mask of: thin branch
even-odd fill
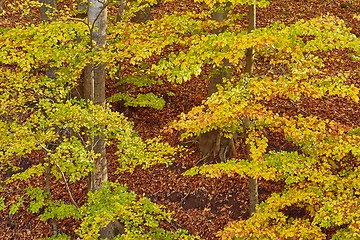
[[[50,178],[51,176],[50,177],[51,171],[50,160],[51,159],[47,158],[47,164],[48,164],[46,168],[46,175],[45,179],[46,185],[46,192],[48,193],[48,197],[51,201],[52,196],[51,198]],[[57,225],[55,219],[51,218],[53,219],[50,219],[50,224],[51,222],[53,232],[53,236],[57,236],[58,232]],[[47,155],[47,152],[44,148],[45,155]]]
[[[61,173],[62,176],[65,183],[66,189],[70,198],[71,201],[78,209],[79,207],[75,201],[70,190],[68,183],[66,179],[65,175],[61,169],[61,168],[56,162],[55,164]]]

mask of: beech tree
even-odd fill
[[[145,59],[155,53],[160,53],[165,46],[173,44],[182,44],[184,51],[170,53],[153,66],[148,72],[166,76],[168,80],[178,83],[191,80],[192,76],[199,75],[206,65],[221,67],[226,59],[233,68],[242,68],[248,49],[254,49],[258,57],[269,61],[270,72],[266,75],[239,74],[219,87],[219,91],[208,98],[204,105],[195,108],[188,113],[181,116],[179,121],[174,123],[174,128],[185,132],[183,138],[196,136],[216,130],[228,137],[232,132],[244,133],[242,119],[250,118],[245,141],[249,148],[251,162],[234,159],[228,162],[194,168],[188,174],[205,174],[214,177],[224,174],[245,176],[255,179],[267,179],[288,183],[282,194],[273,194],[271,198],[257,206],[258,210],[251,218],[230,224],[219,236],[225,238],[239,238],[248,239],[250,235],[255,238],[290,237],[324,238],[321,228],[341,226],[335,237],[345,237],[356,236],[357,214],[351,215],[346,208],[327,209],[330,205],[322,203],[322,196],[329,194],[326,190],[321,190],[315,195],[308,196],[318,184],[325,186],[333,185],[335,180],[350,182],[333,173],[334,169],[328,165],[330,161],[338,165],[348,165],[348,158],[358,160],[358,129],[348,129],[340,123],[311,116],[298,115],[294,116],[280,115],[272,109],[268,109],[266,102],[278,97],[284,98],[295,103],[305,96],[309,98],[320,98],[326,96],[337,96],[346,98],[352,101],[359,101],[359,88],[345,83],[349,73],[340,73],[336,75],[326,75],[320,53],[337,49],[347,49],[357,60],[359,53],[359,39],[350,33],[342,21],[331,16],[299,21],[289,27],[278,23],[271,26],[254,30],[249,33],[240,26],[232,23],[236,16],[230,16],[228,21],[220,22],[213,21],[207,11],[204,15],[188,13],[178,13],[141,26],[142,32],[146,32],[150,36],[147,47],[143,47],[138,56]],[[290,152],[269,152],[265,131],[281,132],[287,140],[299,147],[300,151]],[[358,188],[355,178],[347,190],[338,192],[339,198],[335,197],[328,200],[338,206],[345,204],[341,201],[348,193],[352,198],[350,206],[354,206],[357,196]],[[316,220],[311,222],[307,219],[293,219],[283,213],[286,208],[291,206],[300,207],[310,212],[310,216]],[[334,221],[329,219],[322,221],[321,217],[325,212],[330,215],[338,210],[350,218]],[[222,33],[214,34],[211,30],[228,25],[228,29]],[[212,12],[216,9],[216,1],[204,1]],[[240,4],[253,4],[253,1],[231,1],[233,8]],[[346,174],[351,178],[356,175],[357,169],[354,165]],[[129,34],[129,42],[136,42],[143,37]],[[269,2],[257,1],[257,7],[264,7]],[[137,49],[131,49],[131,54],[137,53]],[[320,173],[313,169],[321,169]],[[336,145],[336,151],[331,152]],[[270,69],[283,69],[276,71]]]
[[[220,131],[216,129],[205,133],[202,133],[199,137],[199,148],[203,154],[203,158],[204,162],[211,160],[214,161],[225,161],[229,155],[234,154],[234,144],[233,137],[226,138],[221,135]],[[231,73],[231,69],[227,61],[224,61],[222,65],[213,67],[207,89],[208,97],[217,91],[217,85],[222,83],[224,78],[230,78]],[[227,17],[229,11],[230,3],[224,3],[215,5],[215,9],[212,15],[212,19],[220,23],[224,21]],[[215,34],[222,33],[225,29],[225,27],[221,27],[212,31]]]
[[[170,73],[171,77],[187,78],[192,74],[197,74],[197,69],[207,63],[219,64],[225,58],[235,65],[245,56],[248,49],[254,48],[258,57],[267,59],[274,68],[285,66],[284,72],[273,72],[264,76],[258,75],[241,74],[231,80],[201,106],[196,107],[173,124],[175,128],[184,131],[184,138],[219,129],[226,134],[236,131],[240,133],[245,132],[240,120],[249,118],[245,143],[249,145],[251,162],[236,158],[223,163],[195,167],[187,172],[188,175],[203,174],[210,177],[218,177],[223,174],[245,176],[257,179],[284,181],[285,185],[283,192],[273,194],[257,206],[257,211],[248,219],[236,221],[229,225],[217,235],[224,239],[280,239],[293,238],[326,239],[323,229],[334,227],[338,229],[332,239],[355,239],[359,237],[358,224],[359,219],[358,200],[358,162],[360,158],[359,151],[359,128],[350,129],[338,122],[313,116],[279,114],[276,110],[268,107],[267,102],[278,97],[295,103],[305,96],[309,98],[321,98],[327,96],[337,96],[346,98],[350,101],[359,102],[359,88],[345,83],[350,74],[340,72],[336,75],[327,75],[321,70],[324,66],[320,53],[334,49],[347,49],[357,60],[359,55],[359,39],[349,31],[341,20],[328,16],[306,21],[302,20],[290,26],[278,24],[246,33],[226,33],[210,36],[191,46],[189,50],[174,57],[160,67],[162,71]],[[286,140],[298,147],[298,151],[268,151],[267,131],[282,133]],[[298,207],[309,213],[309,218],[293,218],[284,214],[289,207]],[[180,69],[181,75],[171,76],[172,71],[166,71],[167,67],[177,65]],[[176,64],[185,61],[194,68],[190,69]],[[341,166],[348,166],[343,170],[339,170]],[[193,58],[200,53],[201,58]]]
[[[51,13],[55,11],[56,9],[56,1],[54,0],[40,0],[41,5],[40,10],[41,18],[44,20],[49,21],[51,17]]]
[[[256,212],[256,206],[259,202],[258,195],[258,184],[256,178],[249,176],[249,206],[251,214]],[[247,74],[251,77],[253,75],[254,65],[254,59],[255,55],[254,48],[248,48],[246,51],[246,63],[245,70]],[[249,5],[248,16],[249,23],[248,26],[248,32],[250,33],[255,30],[256,26],[256,0],[254,0],[253,4]],[[245,115],[243,121],[242,119],[243,125],[243,131],[246,140],[248,137],[248,132],[251,124],[249,116]],[[250,143],[246,143],[246,148],[247,160],[252,161],[251,154],[251,148]]]
[[[89,1],[88,6],[88,18],[90,29],[90,44],[92,50],[97,51],[105,47],[106,39],[107,11],[106,1],[93,0],[95,1]],[[84,86],[84,97],[105,108],[105,63],[100,62],[99,64],[87,66],[91,70],[85,75]],[[99,136],[92,139],[92,144],[91,148],[100,155],[95,161],[95,170],[91,176],[89,189],[93,191],[101,188],[101,184],[107,180],[107,168],[105,148],[105,142],[103,137]],[[103,125],[98,127],[104,127]]]
[[[54,19],[50,22],[41,22],[34,24],[19,23],[15,28],[2,28],[0,32],[1,89],[0,126],[3,136],[0,141],[1,170],[9,172],[2,181],[2,192],[8,192],[11,202],[2,196],[0,206],[10,214],[15,214],[20,209],[26,209],[34,214],[41,212],[41,219],[45,221],[49,219],[59,220],[69,217],[81,220],[80,228],[75,232],[80,239],[96,239],[100,236],[112,238],[115,233],[100,233],[109,223],[118,222],[117,228],[119,237],[137,238],[139,237],[172,239],[193,238],[181,230],[173,231],[166,231],[158,227],[158,221],[171,221],[170,214],[160,207],[144,197],[138,197],[132,192],[127,191],[126,187],[113,183],[106,183],[106,167],[104,155],[104,141],[116,140],[120,166],[119,171],[132,171],[137,164],[147,167],[160,162],[169,163],[176,149],[156,138],[143,141],[134,131],[130,122],[121,114],[112,111],[106,106],[104,91],[104,63],[110,57],[106,55],[104,27],[96,21],[106,21],[105,6],[99,2],[101,6],[91,3],[89,7],[89,25],[72,17],[78,12],[67,9],[53,9]],[[73,196],[68,183],[83,181],[90,173],[94,173],[93,184],[87,198],[82,205]],[[74,98],[69,97],[82,77],[82,73],[85,68],[90,70],[84,81],[92,82],[84,90],[86,99]],[[64,184],[68,196],[54,198],[51,191],[53,185]],[[41,7],[36,0],[19,3],[27,15],[33,10],[39,10],[33,6]],[[16,164],[20,159],[26,160],[44,151],[45,153],[39,162],[26,162],[26,168],[21,168]],[[65,239],[70,237],[57,233],[55,223],[53,227],[54,238]],[[49,68],[54,69],[56,78],[49,77],[46,73]],[[41,178],[50,173],[52,178],[45,177],[49,180],[43,183]],[[18,192],[11,189],[16,185],[22,186]],[[36,188],[31,182],[40,181]]]
[[[224,62],[238,72],[224,81],[203,104],[182,115],[171,126],[184,132],[183,138],[197,136],[216,130],[223,138],[230,138],[234,132],[245,136],[244,143],[248,146],[249,159],[233,159],[220,163],[196,167],[188,171],[188,175],[200,174],[215,177],[225,174],[254,179],[266,179],[286,182],[282,193],[274,193],[265,201],[252,208],[253,216],[229,224],[218,236],[224,238],[261,239],[302,237],[312,239],[325,239],[322,229],[338,227],[334,238],[347,239],[358,238],[359,211],[358,207],[359,185],[358,175],[359,147],[359,128],[350,129],[337,122],[312,116],[281,114],[266,104],[278,96],[296,104],[303,96],[310,98],[329,96],[345,97],[350,101],[359,101],[359,88],[345,83],[350,74],[339,71],[338,75],[329,75],[322,70],[324,63],[320,53],[344,48],[357,60],[359,56],[359,39],[350,32],[342,21],[332,16],[303,20],[289,26],[278,23],[249,31],[238,24],[238,14],[234,9],[241,4],[265,8],[269,1],[238,0],[224,1],[200,0],[202,8],[197,12],[177,12],[139,23],[132,20],[137,12],[157,3],[153,1],[131,1],[126,11],[121,11],[121,22],[106,18],[106,6],[117,13],[118,2],[90,1],[88,22],[81,18],[78,6],[66,5],[53,11],[54,21],[49,22],[17,23],[16,27],[0,28],[0,97],[0,130],[4,134],[0,141],[0,168],[8,173],[2,181],[2,190],[17,197],[10,200],[1,197],[0,207],[13,215],[20,209],[40,214],[42,220],[73,218],[81,221],[76,233],[80,239],[98,239],[103,229],[111,223],[120,223],[117,227],[119,235],[113,238],[186,239],[196,238],[181,230],[166,231],[159,227],[159,221],[171,221],[169,214],[161,207],[127,190],[125,186],[110,182],[101,184],[106,178],[106,166],[104,144],[116,143],[119,166],[118,172],[131,171],[140,164],[144,168],[159,163],[169,164],[179,149],[163,142],[158,138],[142,140],[133,129],[133,124],[122,114],[110,110],[104,98],[104,76],[137,86],[159,83],[158,76],[177,84],[190,81],[207,67],[222,69]],[[150,106],[161,109],[165,101],[153,93],[134,96],[124,91],[109,98],[110,102],[122,100],[129,106]],[[284,134],[285,139],[298,147],[298,151],[268,151],[267,131]],[[94,173],[92,188],[83,204],[73,197],[68,184],[82,182],[90,173]],[[33,9],[40,10],[39,1],[26,0],[8,7],[27,16]],[[246,57],[266,60],[269,64],[266,75],[251,71],[253,64],[244,64]],[[292,219],[283,212],[292,205],[309,211],[309,219]],[[221,3],[229,2],[229,13],[225,21],[216,21],[211,17]],[[86,81],[85,99],[69,97],[82,78]],[[47,185],[63,185],[68,195],[55,198]],[[40,162],[29,162],[26,168],[20,168],[18,161],[44,152]],[[150,66],[144,62],[155,55],[159,61]],[[49,77],[45,71],[50,68],[55,69],[56,79]],[[125,64],[130,69],[127,74],[117,75]],[[40,179],[50,173],[52,181],[45,183]],[[172,51],[174,45],[180,46],[181,50]],[[64,235],[58,235],[53,238],[71,238]],[[30,183],[38,180],[37,188]],[[15,191],[11,186],[21,186]],[[104,29],[106,20],[109,27]],[[337,171],[341,167],[347,170]]]

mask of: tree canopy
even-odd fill
[[[359,102],[359,85],[349,81],[360,73],[342,69],[329,73],[326,68],[332,51],[341,51],[358,64],[360,57],[360,40],[346,25],[344,20],[328,15],[298,21],[292,24],[276,23],[248,32],[243,23],[245,13],[238,9],[253,4],[254,0],[222,1],[194,1],[198,7],[195,11],[170,12],[140,23],[131,20],[135,13],[142,9],[172,2],[140,1],[128,1],[120,22],[115,20],[119,5],[117,1],[110,1],[102,6],[109,9],[105,48],[94,47],[92,32],[95,26],[88,23],[74,1],[58,1],[58,8],[50,13],[52,21],[42,21],[36,15],[41,6],[39,1],[27,0],[6,5],[6,10],[19,17],[19,22],[0,28],[0,130],[0,168],[4,173],[1,180],[0,208],[11,215],[23,209],[40,216],[43,221],[70,218],[80,222],[71,237],[82,239],[97,239],[102,229],[110,223],[120,221],[121,231],[114,239],[199,239],[185,230],[175,228],[169,229],[164,222],[173,223],[170,212],[143,196],[137,195],[121,184],[109,181],[98,191],[88,193],[80,203],[74,200],[69,184],[82,184],[94,168],[94,161],[99,155],[93,148],[92,141],[98,137],[105,139],[107,146],[115,145],[118,162],[117,174],[134,171],[136,167],[148,168],[157,164],[169,165],[186,151],[183,146],[169,144],[160,137],[144,139],[137,133],[132,122],[122,113],[115,111],[111,105],[102,106],[77,96],[86,67],[105,64],[106,79],[116,80],[118,84],[139,88],[168,82],[174,85],[194,81],[194,77],[210,75],[224,67],[232,71],[232,77],[225,79],[216,92],[188,112],[184,112],[168,126],[163,126],[164,131],[181,132],[181,139],[190,139],[213,130],[220,131],[223,137],[228,138],[235,132],[240,138],[240,143],[249,145],[252,162],[237,156],[224,162],[195,166],[185,172],[186,176],[203,175],[217,179],[224,175],[269,180],[284,184],[281,192],[274,192],[257,206],[257,212],[246,218],[233,221],[216,234],[221,239],[285,239],[292,238],[327,239],[327,229],[336,229],[331,239],[356,239],[360,237],[359,180],[360,138],[359,125],[349,126],[341,122],[308,114],[288,112],[270,103],[276,100],[296,104],[304,99],[342,98],[355,103]],[[152,92],[133,94],[125,91],[113,94],[106,99],[109,103],[124,101],[127,107],[150,107],[160,110],[166,103],[164,97]],[[280,134],[284,141],[292,145],[292,149],[271,149],[268,138],[272,134]],[[256,70],[250,75],[244,71],[246,51],[251,48],[255,51]],[[214,20],[211,14],[224,8],[229,11],[228,18],[221,22]],[[292,207],[298,208],[307,213],[302,217],[293,217],[285,212]],[[67,196],[55,196],[50,187],[64,185]],[[33,155],[41,156],[35,162],[29,161],[24,168],[17,163]],[[257,0],[256,7],[268,7],[271,1]],[[243,120],[247,116],[251,124],[245,135]],[[50,239],[71,239],[65,234],[55,234]],[[9,202],[6,194],[14,195]]]

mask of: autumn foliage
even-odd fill
[[[359,67],[360,41],[343,20],[336,16],[326,15],[286,24],[279,22],[261,27],[249,33],[241,21],[246,19],[244,7],[255,2],[250,0],[228,1],[195,1],[197,11],[168,11],[142,23],[130,21],[134,14],[145,7],[164,8],[173,2],[135,1],[128,2],[121,22],[114,21],[119,3],[110,1],[106,6],[109,11],[106,49],[91,50],[91,27],[79,14],[74,1],[61,1],[50,22],[41,21],[36,14],[40,6],[38,2],[28,0],[21,3],[8,2],[2,16],[19,17],[19,22],[0,25],[0,130],[0,167],[2,174],[0,189],[0,210],[12,217],[20,211],[27,211],[52,225],[53,235],[41,236],[53,239],[97,239],[102,228],[116,221],[120,222],[121,230],[114,239],[201,239],[196,233],[172,226],[175,221],[168,210],[144,196],[138,195],[116,181],[107,181],[100,190],[83,194],[82,199],[74,199],[72,192],[79,186],[84,186],[88,176],[94,169],[94,159],[99,156],[91,147],[91,140],[98,136],[104,138],[118,160],[116,174],[130,174],[136,169],[171,165],[174,160],[193,153],[183,145],[166,143],[161,136],[145,139],[135,131],[134,125],[124,113],[115,112],[115,103],[122,101],[125,107],[151,107],[158,112],[167,104],[165,100],[176,94],[169,92],[165,95],[143,89],[159,89],[164,83],[175,86],[210,76],[226,62],[232,77],[224,80],[216,92],[189,111],[182,113],[163,127],[160,133],[181,135],[181,141],[193,141],[201,134],[216,130],[226,138],[237,136],[237,155],[223,162],[199,164],[184,171],[185,176],[203,175],[210,178],[220,178],[225,175],[238,178],[251,178],[275,182],[282,186],[281,191],[273,192],[257,206],[256,213],[230,222],[212,237],[221,239],[360,239],[360,181],[359,177],[360,143],[360,126],[347,124],[339,118],[331,119],[306,112],[287,111],[283,105],[297,106],[304,101],[320,101],[324,99],[341,99],[347,103],[357,105],[359,101],[359,72],[341,68],[329,72],[329,62],[335,61],[332,53],[340,52]],[[107,80],[125,86],[126,91],[110,94],[106,108],[77,97],[85,67],[106,62]],[[252,76],[244,72],[244,59],[248,48],[254,48],[256,68]],[[56,223],[67,219],[76,220],[76,228],[66,234],[56,234]],[[222,22],[213,21],[212,14],[222,8],[229,8],[228,18]],[[281,136],[281,140],[288,148],[272,147],[271,140],[274,135]],[[241,146],[249,145],[252,162],[241,154]],[[271,6],[270,1],[260,0],[257,6],[263,8]],[[304,214],[290,216],[288,209],[297,209]],[[248,116],[251,125],[245,130],[242,120]],[[63,188],[64,196],[53,193],[57,188]],[[25,161],[36,154],[36,161]],[[353,15],[354,21],[358,21],[359,15]],[[226,29],[218,34],[215,29]]]

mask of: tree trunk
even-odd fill
[[[222,136],[220,130],[212,130],[212,131],[199,135],[199,148],[203,155],[204,155],[203,159],[217,162],[220,161],[225,162],[228,156],[235,155],[234,137],[230,138],[226,138]],[[218,91],[216,85],[223,83],[223,78],[231,78],[231,73],[228,61],[224,61],[223,65],[221,69],[215,69],[215,73],[211,76],[207,91],[209,96]],[[226,3],[223,10],[218,10],[213,13],[212,18],[220,23],[226,19],[228,12],[227,8],[230,7],[230,3]],[[215,29],[213,32],[214,34],[218,34],[226,30],[224,27],[220,29]],[[216,7],[218,8],[221,6],[217,3]]]
[[[50,22],[52,18],[50,18],[48,14],[51,14],[55,9],[56,11],[56,1],[54,0],[40,0],[41,5],[40,10],[40,14],[43,21],[47,21]],[[48,198],[51,199],[52,197],[50,182],[51,174],[51,164],[49,158],[47,161],[47,166],[45,176],[45,190],[48,194]],[[47,68],[45,73],[48,77],[52,79],[56,79],[56,75],[55,72],[56,68],[54,67],[51,67]],[[55,236],[58,234],[57,225],[55,219],[49,219],[49,223],[51,224],[52,228],[52,235]],[[45,155],[48,153],[44,150]]]
[[[81,76],[78,80],[77,84],[72,90],[70,94],[69,98],[88,99],[92,99],[91,96],[91,90],[90,92],[91,87],[85,87],[85,80],[91,78],[92,74],[92,67],[91,65],[87,65],[83,70]],[[87,18],[87,8],[88,3],[86,1],[82,0],[78,0],[77,5],[77,12],[76,17],[79,18],[83,19]],[[77,41],[79,42],[81,41],[80,37],[76,37]],[[87,96],[85,96],[85,89],[89,89],[87,92]],[[87,83],[92,82],[87,80],[86,84]]]
[[[82,0],[78,0],[77,10],[80,11],[86,11],[87,9],[87,5],[88,5],[86,1]]]
[[[3,14],[5,10],[4,8],[4,4],[3,0],[0,0],[0,17],[2,13]]]
[[[83,19],[87,17],[87,11],[88,5],[87,0],[78,0],[77,3],[77,12],[76,17],[79,18]]]
[[[116,17],[116,22],[119,22],[123,20],[123,13],[125,9],[125,5],[124,0],[119,0],[119,6]]]
[[[256,0],[254,0],[254,5],[250,5],[249,7],[248,14],[249,25],[248,26],[248,31],[249,33],[254,30],[256,29]],[[254,61],[254,49],[252,48],[248,48],[246,54],[246,72],[250,75],[254,74],[253,73]]]
[[[88,18],[91,31],[91,48],[96,51],[105,47],[106,39],[107,13],[107,5],[106,0],[88,0]],[[101,64],[87,66],[84,71],[84,95],[86,99],[89,99],[95,103],[105,108],[105,63],[99,63]],[[101,155],[94,161],[95,171],[90,174],[89,183],[89,190],[94,191],[99,190],[104,182],[108,180],[106,155],[105,144],[105,139],[101,136],[96,136],[92,141],[92,147],[94,151]],[[113,239],[117,232],[121,232],[122,225],[117,221],[115,221],[110,223],[105,227],[100,230],[100,239]]]
[[[257,179],[252,177],[249,177],[249,202],[250,214],[252,214],[256,212],[256,206],[259,202],[258,197],[258,186]],[[249,22],[248,29],[249,32],[255,30],[256,26],[256,0],[254,0],[254,4],[249,6],[248,17]],[[254,61],[254,48],[249,48],[251,49],[247,49],[246,56],[246,71],[249,75],[253,75]],[[250,126],[250,120],[248,116],[247,115],[243,121],[243,122],[245,137],[246,140],[248,134],[247,134],[249,126]],[[250,153],[250,147],[248,143],[246,147],[247,155],[247,159],[248,161],[252,161]]]
[[[130,20],[135,23],[143,23],[149,20],[150,20],[150,12],[151,8],[150,7],[146,7],[146,8],[135,13],[135,17],[134,15]],[[119,85],[118,89],[119,93],[125,93],[126,89],[126,88],[125,84],[121,84],[122,74],[121,66],[121,62],[118,62],[118,69],[116,73],[116,77],[117,77],[120,84]],[[124,0],[119,0],[119,7],[116,16],[116,21],[119,22],[123,20],[123,14],[125,10],[125,4]],[[126,112],[127,108],[127,106],[125,106],[125,100],[121,100],[115,103],[115,107],[116,111],[121,112]],[[143,3],[142,5],[146,4],[147,3]]]
[[[107,11],[106,4],[106,0],[88,0],[88,18],[91,31],[91,46],[94,51],[105,47],[106,39]],[[101,64],[89,66],[89,68],[85,70],[84,85],[84,97],[105,108],[105,63],[99,63]],[[107,181],[107,167],[105,147],[105,142],[103,136],[99,136],[92,139],[92,147],[95,152],[100,154],[100,157],[95,160],[95,171],[91,173],[90,179],[89,190],[94,191],[101,188],[102,182]]]
[[[40,8],[40,14],[42,19],[46,21],[50,21],[51,19],[51,13],[56,9],[57,3],[56,5],[56,0],[40,0],[41,5],[42,4]]]
[[[132,22],[137,23],[143,23],[150,19],[151,13],[151,9],[148,5],[147,7],[145,7],[141,10],[136,12],[134,16],[131,19]],[[140,5],[140,7],[148,3],[146,2],[142,2]]]

